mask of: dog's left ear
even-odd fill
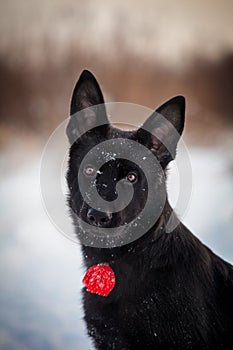
[[[99,85],[93,74],[87,70],[84,70],[80,76],[75,86],[71,100],[70,111],[71,116],[68,124],[66,130],[67,135],[71,144],[73,144],[82,134],[99,125],[108,124],[108,120],[104,103],[103,95]]]
[[[141,142],[149,148],[157,157],[160,162],[161,166],[165,169],[169,162],[175,158],[176,152],[177,144],[181,135],[183,131],[184,126],[185,110],[185,98],[182,96],[176,96],[165,103],[158,108],[146,121],[143,125],[138,131],[139,138]]]

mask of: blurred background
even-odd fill
[[[232,188],[233,162],[232,150],[233,140],[233,2],[229,0],[184,1],[150,0],[99,1],[61,0],[19,0],[0,1],[0,159],[1,173],[0,194],[1,198],[0,273],[0,349],[93,349],[92,344],[87,337],[82,319],[80,296],[82,270],[79,246],[61,235],[50,222],[42,206],[39,181],[40,161],[44,145],[55,128],[68,117],[70,97],[77,78],[84,68],[90,69],[96,76],[104,90],[107,101],[131,102],[154,108],[174,95],[183,94],[187,100],[187,113],[184,139],[189,151],[193,174],[191,200],[183,221],[200,239],[226,260],[233,263],[233,242],[232,229],[233,223]],[[172,195],[174,184],[171,173],[169,180],[169,191]]]

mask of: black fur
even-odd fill
[[[200,349],[233,349],[233,267],[204,246],[180,221],[172,233],[166,233],[165,227],[172,211],[167,199],[161,216],[153,227],[140,238],[129,244],[111,249],[82,246],[84,261],[86,268],[99,263],[108,262],[116,274],[116,285],[108,297],[92,294],[83,289],[83,299],[87,329],[94,342],[96,349],[106,350],[115,349],[175,349],[179,350]],[[80,218],[88,222],[87,214],[90,207],[82,200],[77,179],[77,173],[82,159],[93,146],[105,140],[119,137],[131,139],[143,144],[155,154],[162,167],[163,176],[168,164],[175,156],[178,139],[173,137],[169,128],[157,123],[156,111],[143,125],[154,131],[154,136],[141,129],[130,132],[113,128],[108,122],[105,109],[102,105],[100,110],[93,108],[92,112],[84,113],[82,122],[76,115],[71,116],[67,131],[71,144],[67,179],[70,192],[68,200],[77,234],[81,223]],[[139,213],[147,198],[147,184],[141,170],[129,161],[118,159],[109,162],[103,166],[102,174],[97,176],[98,191],[103,198],[110,201],[114,199],[116,182],[131,172],[136,172],[138,179],[134,186],[134,198],[127,208],[121,212],[113,214],[108,222],[102,224],[108,227],[117,226],[129,221]],[[71,104],[71,113],[73,114],[85,108],[104,102],[99,85],[91,73],[84,70],[75,88]],[[183,97],[177,96],[161,106],[158,110],[181,134],[183,130],[185,105]],[[102,118],[102,125],[82,135],[82,128],[85,122],[89,128],[95,118]],[[170,153],[161,143],[164,138],[169,139]],[[158,178],[154,179],[156,185],[162,174],[158,173]],[[103,183],[108,183],[108,191],[103,187]],[[93,229],[95,229],[100,223],[93,223]],[[165,181],[160,185],[165,188]]]

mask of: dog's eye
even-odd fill
[[[86,167],[84,170],[84,174],[89,176],[93,175],[95,171],[94,168],[93,168],[90,166]]]
[[[129,173],[127,176],[127,180],[132,183],[136,181],[137,179],[137,178],[136,174],[132,173]]]

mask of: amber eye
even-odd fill
[[[132,173],[129,173],[127,176],[127,180],[132,183],[136,181],[137,179],[137,178],[136,174]]]
[[[84,169],[84,174],[89,176],[93,175],[95,171],[93,167],[89,166]]]

